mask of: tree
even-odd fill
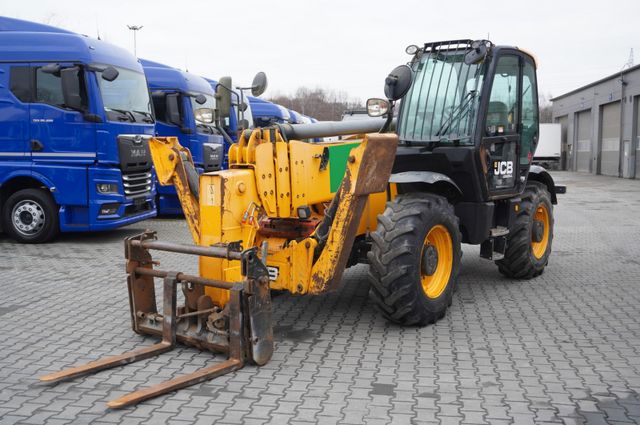
[[[273,96],[268,100],[272,102],[322,121],[333,120],[340,120],[344,111],[349,109],[362,108],[364,104],[358,99],[349,98],[348,92],[329,90],[322,88],[317,88],[299,87],[292,95],[282,94],[277,94]]]
[[[552,115],[553,113],[552,108],[552,104],[551,100],[553,97],[551,93],[547,93],[546,95],[542,94],[539,98],[539,115],[540,123],[552,123]]]

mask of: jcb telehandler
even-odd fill
[[[346,267],[359,263],[369,263],[370,298],[386,318],[399,324],[424,326],[443,317],[452,298],[461,258],[461,243],[480,244],[480,256],[495,261],[501,273],[512,278],[530,279],[542,273],[550,256],[553,233],[553,205],[560,189],[546,171],[531,164],[538,137],[538,114],[535,58],[521,49],[493,45],[489,41],[454,40],[407,47],[412,62],[397,68],[386,78],[385,93],[389,100],[370,99],[367,104],[372,115],[387,115],[386,119],[269,127],[244,131],[229,152],[229,169],[196,176],[189,151],[180,146],[175,138],[151,139],[150,146],[159,182],[176,186],[195,245],[159,242],[151,231],[127,239],[125,244],[132,325],[136,333],[161,336],[163,341],[148,348],[107,358],[41,378],[45,381],[55,381],[136,361],[170,350],[177,341],[197,348],[228,353],[229,360],[109,402],[109,407],[122,407],[235,370],[248,361],[261,366],[269,361],[273,350],[271,290],[284,290],[296,294],[319,294],[336,288]],[[158,250],[199,255],[200,276],[156,269],[149,251]],[[230,100],[227,86],[218,86],[219,117],[228,114]],[[338,142],[307,142],[303,139],[359,133]],[[154,278],[163,279],[163,310],[157,310]],[[387,132],[393,122],[393,102],[403,97],[395,132]],[[184,293],[185,305],[177,306],[177,286]]]

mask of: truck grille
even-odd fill
[[[141,172],[143,173],[138,173],[122,174],[124,190],[126,196],[131,196],[142,195],[150,192],[152,183],[151,174],[150,172]]]

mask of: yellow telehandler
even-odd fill
[[[513,47],[497,46],[486,40],[454,40],[407,47],[412,62],[394,69],[385,82],[385,99],[368,99],[371,120],[275,126],[243,131],[228,151],[229,169],[197,175],[190,153],[173,138],[154,138],[149,143],[159,183],[176,187],[195,245],[160,242],[151,231],[125,239],[125,248],[132,323],[134,332],[162,337],[155,345],[41,377],[43,381],[53,382],[132,362],[168,351],[178,342],[201,349],[228,353],[229,360],[124,396],[107,404],[113,408],[125,406],[236,370],[248,362],[263,366],[273,353],[271,290],[283,290],[295,294],[320,294],[336,288],[346,267],[359,263],[369,263],[370,297],[386,318],[399,324],[423,326],[442,318],[451,302],[461,256],[461,243],[480,244],[480,256],[495,261],[501,273],[509,277],[530,279],[542,273],[550,256],[553,233],[553,205],[564,188],[556,185],[546,170],[530,164],[539,134],[535,59],[529,53]],[[199,276],[154,268],[152,250],[198,255]],[[229,114],[230,87],[218,86],[218,119]],[[162,310],[157,309],[154,279],[163,279]],[[309,141],[320,137],[352,134],[336,143]],[[184,294],[185,305],[177,306],[178,286]],[[399,114],[394,119],[394,102],[403,98]]]

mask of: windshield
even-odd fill
[[[201,104],[196,101],[196,96],[190,96],[190,99],[195,120],[197,124],[204,125],[208,126],[213,124],[208,123],[198,120],[199,115],[194,112],[199,109],[204,108],[215,109],[216,105],[215,98],[211,95],[206,94],[202,94],[206,100],[205,102]]]
[[[407,142],[429,142],[445,144],[473,144],[472,135],[483,77],[484,65],[465,65],[463,59],[468,47],[456,49],[444,50],[435,49],[425,52],[421,58],[412,65],[415,77],[411,90],[403,100],[399,129],[400,140]]]
[[[102,72],[96,72],[104,107],[110,119],[144,122],[153,122],[153,118],[145,74],[122,68],[116,68],[120,74],[112,81],[108,81],[102,78]]]

